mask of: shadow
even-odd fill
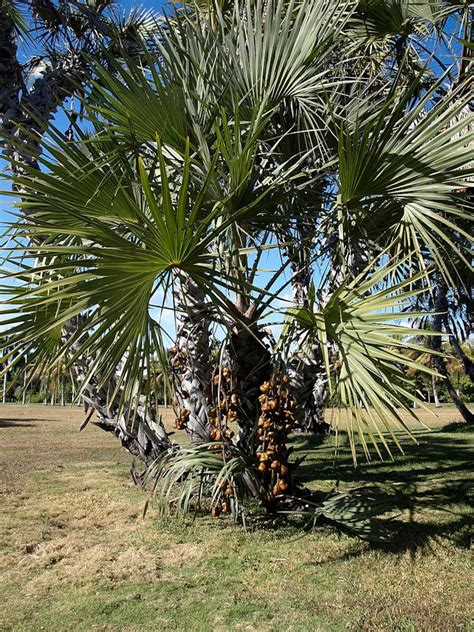
[[[18,418],[10,418],[7,420],[0,420],[0,428],[19,427],[35,427],[38,425],[35,423],[30,423],[33,421],[42,421],[38,419],[29,419],[29,420]]]
[[[432,432],[422,431],[416,433],[418,445],[403,440],[404,455],[394,454],[394,461],[375,461],[354,467],[349,447],[343,436],[337,457],[335,453],[334,440],[327,437],[321,442],[319,437],[312,438],[299,436],[293,441],[293,459],[297,459],[309,450],[313,450],[299,466],[295,476],[304,484],[313,483],[312,488],[323,482],[325,490],[330,482],[344,489],[355,487],[364,490],[376,489],[388,495],[392,519],[376,519],[390,531],[392,537],[389,543],[371,543],[372,547],[396,553],[408,552],[412,555],[431,548],[432,544],[447,539],[458,547],[469,548],[472,536],[472,516],[468,515],[473,498],[473,481],[468,479],[472,468],[473,446],[473,429],[457,423]]]
[[[461,433],[470,433],[474,432],[474,426],[470,425],[463,421],[459,422],[453,422],[443,427],[443,432],[454,433],[452,432]]]

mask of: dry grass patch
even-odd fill
[[[0,464],[2,471],[0,530],[0,596],[4,605],[0,617],[0,631],[127,630],[194,630],[200,632],[226,630],[328,630],[441,631],[469,630],[472,623],[472,561],[469,551],[469,491],[472,433],[461,427],[444,430],[440,424],[433,433],[418,432],[420,447],[407,443],[407,455],[394,463],[377,463],[354,470],[347,451],[343,449],[335,466],[331,443],[304,436],[295,438],[296,450],[310,450],[302,471],[308,485],[329,489],[338,478],[342,486],[389,481],[413,492],[414,506],[399,517],[399,533],[392,546],[381,549],[323,527],[300,539],[292,529],[246,533],[226,522],[203,517],[197,520],[159,519],[151,511],[143,518],[145,494],[130,483],[130,459],[112,437],[92,426],[77,433],[84,414],[77,408],[4,406],[0,410]],[[458,420],[455,412],[443,408],[444,423]]]

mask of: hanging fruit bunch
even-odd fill
[[[237,421],[238,417],[238,397],[232,390],[232,374],[229,367],[225,366],[221,369],[216,369],[211,382],[208,398],[209,410],[209,420],[211,425],[210,438],[213,441],[231,440],[235,433],[228,425]]]
[[[265,486],[269,491],[269,502],[276,496],[287,493],[291,490],[291,478],[290,465],[288,461],[289,451],[287,447],[288,435],[292,432],[295,422],[296,401],[288,392],[288,376],[282,376],[275,376],[273,380],[264,382],[260,387],[261,394],[259,398],[261,412],[258,422],[258,428],[257,432],[259,445],[257,456],[259,462],[258,469]]]
[[[212,517],[217,517],[221,514],[227,514],[231,510],[231,506],[232,498],[234,494],[234,488],[231,482],[227,480],[223,480],[220,485],[220,495],[216,503],[213,504],[211,508],[211,513]]]

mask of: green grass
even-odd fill
[[[2,470],[2,510],[0,518],[1,603],[0,630],[22,631],[105,630],[187,630],[199,632],[226,630],[319,630],[448,631],[472,629],[472,561],[469,551],[469,489],[473,434],[463,426],[450,423],[457,418],[451,409],[443,409],[443,418],[433,432],[417,431],[418,447],[404,441],[405,455],[394,462],[365,464],[354,471],[347,448],[343,447],[335,462],[332,442],[306,436],[295,437],[296,453],[309,452],[300,472],[309,488],[330,490],[338,480],[340,488],[387,483],[412,499],[395,521],[396,537],[391,545],[373,546],[324,525],[304,537],[290,528],[259,530],[248,534],[226,521],[205,517],[195,520],[159,519],[152,511],[142,518],[145,495],[129,483],[130,460],[111,438],[92,426],[79,434],[76,430],[83,416],[75,409],[5,406],[0,408],[0,466]]]

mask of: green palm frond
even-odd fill
[[[123,169],[109,171],[91,160],[95,152],[84,160],[73,144],[54,149],[56,161],[49,172],[31,172],[17,180],[22,189],[22,201],[18,205],[26,215],[13,229],[23,259],[25,251],[39,263],[21,267],[9,275],[17,283],[4,289],[10,296],[4,303],[4,313],[14,343],[30,350],[39,362],[54,362],[59,355],[70,354],[71,363],[85,353],[95,356],[93,370],[100,370],[105,381],[125,357],[124,380],[142,374],[160,340],[160,326],[150,310],[152,298],[158,296],[171,300],[170,290],[180,277],[188,275],[215,298],[219,283],[212,246],[217,235],[226,229],[229,219],[222,216],[222,207],[206,208],[206,195],[210,179],[203,180],[194,200],[189,200],[189,180],[192,160],[186,150],[180,174],[181,184],[176,188],[169,180],[163,150],[156,142],[156,163],[147,166],[140,158],[133,181],[128,162],[122,163]],[[83,318],[81,333],[61,344],[60,331],[69,319]]]
[[[410,368],[436,375],[434,370],[400,352],[409,350],[426,351],[424,347],[413,342],[414,334],[435,335],[431,332],[419,331],[410,327],[409,320],[420,315],[404,311],[408,300],[418,292],[409,288],[417,279],[411,278],[396,285],[383,286],[383,281],[394,273],[395,264],[383,266],[369,275],[367,270],[352,281],[346,281],[332,294],[323,308],[318,310],[314,303],[307,308],[289,311],[289,327],[296,327],[296,331],[305,336],[307,344],[319,344],[324,361],[328,378],[333,385],[336,404],[332,423],[337,430],[341,429],[348,433],[354,460],[356,462],[356,441],[360,442],[368,459],[370,457],[369,444],[373,446],[378,456],[382,457],[378,442],[391,454],[386,434],[402,449],[393,428],[399,428],[415,439],[402,416],[417,420],[416,412],[408,406],[410,402],[426,408],[408,388],[409,383],[402,368]]]
[[[360,121],[352,128],[345,122],[340,127],[338,178],[339,194],[337,208],[347,219],[346,237],[363,233],[383,246],[393,243],[392,255],[401,258],[412,252],[415,264],[426,270],[426,254],[448,281],[452,282],[453,270],[447,265],[452,256],[461,259],[467,268],[471,266],[469,253],[460,246],[459,234],[469,243],[473,243],[462,222],[472,222],[472,205],[460,191],[468,186],[473,173],[472,160],[473,126],[474,114],[458,117],[470,99],[459,90],[429,109],[425,108],[433,93],[429,93],[414,106],[409,105],[415,85],[400,99],[389,99],[376,117],[364,122]]]
[[[253,455],[234,443],[224,445],[218,442],[187,447],[174,446],[158,458],[147,471],[144,481],[145,485],[151,484],[153,497],[157,502],[159,510],[163,513],[171,511],[193,513],[212,506],[217,513],[223,509],[232,516],[234,520],[245,523],[245,509],[242,503],[247,498],[264,498],[265,491],[257,472],[257,461]]]
[[[447,17],[456,8],[449,7],[441,0],[363,0],[358,3],[358,7],[350,24],[349,34],[357,43],[376,43],[395,36],[401,36],[408,37],[414,34],[426,39],[441,21]]]

